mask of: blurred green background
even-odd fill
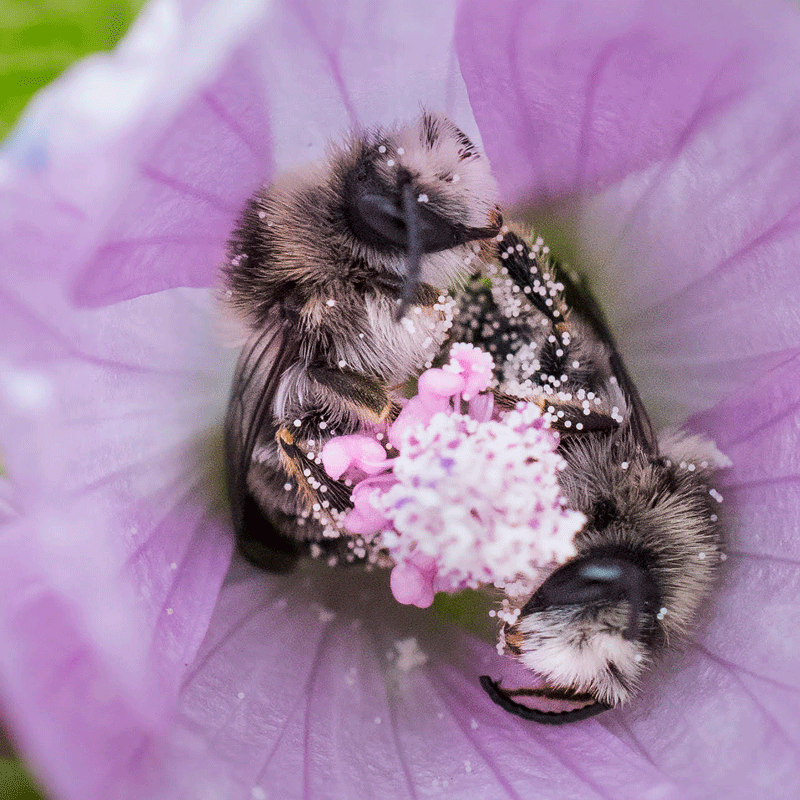
[[[72,62],[91,52],[112,49],[128,28],[143,4],[143,0],[0,0],[0,142],[4,139],[32,95],[40,88],[63,72]],[[41,795],[19,761],[9,755],[7,746],[0,735],[0,800],[42,800]]]
[[[94,51],[111,49],[125,32],[143,4],[142,0],[0,0],[0,140],[4,139],[19,114],[33,93],[58,75],[75,60]]]

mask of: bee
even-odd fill
[[[247,559],[273,570],[290,570],[301,552],[310,545],[335,553],[347,544],[336,525],[337,515],[350,508],[350,487],[325,475],[319,455],[328,438],[392,420],[399,411],[400,387],[435,357],[450,323],[444,290],[471,275],[476,260],[492,258],[502,220],[497,204],[498,192],[486,160],[472,141],[448,118],[425,111],[414,123],[398,129],[362,131],[331,147],[325,160],[283,176],[251,197],[231,238],[224,274],[224,301],[245,327],[245,341],[235,373],[225,425],[228,492],[239,549]]]
[[[505,228],[498,236],[499,256],[489,264],[486,276],[476,276],[462,297],[451,334],[453,341],[469,341],[491,352],[495,362],[497,403],[510,409],[520,399],[538,404],[560,436],[559,451],[567,463],[558,480],[569,507],[582,511],[588,520],[575,539],[577,555],[548,575],[534,593],[506,616],[500,642],[505,651],[546,682],[540,686],[508,688],[485,674],[479,680],[493,701],[509,712],[540,723],[558,724],[583,720],[627,701],[636,691],[645,670],[664,649],[684,635],[704,598],[711,590],[722,559],[718,493],[711,485],[713,469],[730,464],[709,441],[678,431],[657,437],[638,391],[627,370],[602,313],[589,292],[555,260],[540,236],[521,236]],[[544,710],[540,699],[556,702],[564,711]]]

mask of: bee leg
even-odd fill
[[[383,294],[400,300],[406,286],[406,278],[386,273],[382,273],[378,276],[370,275],[367,284],[365,280],[365,290],[379,288]],[[442,294],[441,290],[427,283],[421,282],[415,286],[409,304],[429,307],[434,305]]]
[[[384,422],[398,412],[397,405],[390,398],[385,384],[378,379],[347,368],[333,368],[325,364],[312,364],[308,369],[309,376],[334,394],[341,403],[360,418],[368,422]]]
[[[296,485],[298,490],[305,498],[309,510],[324,518],[333,519],[332,513],[345,511],[352,507],[349,488],[341,481],[331,478],[316,457],[312,460],[298,442],[293,431],[286,426],[278,428],[276,436],[281,464],[286,474]]]

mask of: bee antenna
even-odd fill
[[[395,315],[395,321],[399,322],[403,317],[408,307],[416,295],[421,271],[421,261],[423,249],[420,227],[420,220],[418,203],[413,190],[410,173],[402,172],[400,178],[401,204],[407,235],[407,264],[406,277],[400,304]]]
[[[487,674],[479,677],[481,686],[491,699],[495,703],[506,711],[524,719],[537,722],[541,724],[557,725],[585,720],[597,715],[611,708],[608,704],[598,701],[585,706],[561,712],[545,711],[524,705],[513,700],[501,687],[499,681],[494,681]]]

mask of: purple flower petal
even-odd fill
[[[72,238],[81,251],[74,275],[73,296],[79,304],[95,306],[175,286],[207,286],[213,283],[224,252],[225,239],[245,198],[269,175],[270,163],[264,85],[258,74],[259,33],[265,17],[260,3],[246,0],[223,13],[216,3],[163,2],[148,9],[113,55],[98,55],[76,65],[57,83],[41,92],[11,139],[10,159],[34,171],[48,168],[48,191],[67,198],[78,229]]]
[[[214,778],[197,786],[211,796],[254,798],[290,797],[382,798],[447,797],[527,798],[539,793],[548,797],[556,779],[560,797],[611,796],[619,797],[670,796],[670,783],[632,748],[595,722],[577,728],[562,742],[564,732],[536,729],[487,702],[476,680],[476,670],[498,670],[500,660],[491,645],[479,643],[436,622],[432,614],[398,606],[390,595],[385,573],[355,581],[348,571],[331,571],[314,564],[300,577],[272,578],[266,587],[263,575],[248,568],[236,568],[224,587],[207,641],[188,675],[172,735],[177,740],[203,737],[205,760]],[[587,767],[584,754],[591,749],[598,761]],[[619,793],[618,770],[627,774],[623,793]],[[407,657],[409,648],[428,660]]]
[[[3,715],[55,796],[65,798],[470,797],[580,797],[795,796],[798,790],[797,627],[796,369],[796,162],[797,11],[789,3],[754,6],[610,3],[465,4],[460,21],[460,66],[451,49],[453,9],[448,3],[353,3],[283,3],[270,12],[257,3],[152,4],[150,15],[173,37],[151,51],[97,58],[55,85],[31,109],[3,163],[20,178],[4,179],[1,384],[0,445],[14,485],[11,518],[0,531],[0,687]],[[492,649],[392,600],[386,578],[309,566],[299,575],[275,578],[237,564],[216,598],[232,542],[209,507],[213,496],[198,452],[223,408],[229,366],[216,344],[205,293],[163,288],[210,285],[221,249],[220,232],[242,198],[270,171],[269,151],[281,169],[317,156],[327,138],[350,125],[394,122],[417,114],[419,101],[450,114],[475,134],[458,69],[466,75],[481,131],[508,198],[552,199],[594,188],[604,192],[573,204],[572,228],[599,275],[599,287],[644,392],[675,422],[689,411],[736,461],[723,486],[732,515],[730,570],[689,649],[653,672],[642,698],[628,711],[563,729],[537,729],[491,705],[476,682],[477,673],[502,669]],[[86,117],[88,86],[117,87],[126,102]],[[132,56],[159,81],[121,84]]]

